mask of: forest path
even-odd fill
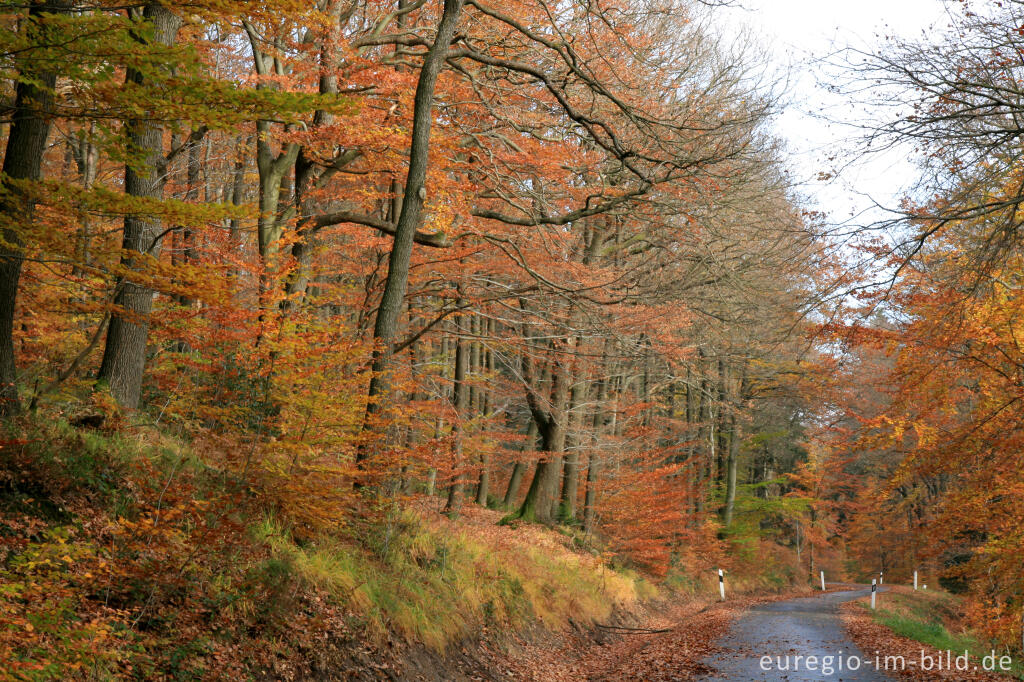
[[[877,668],[873,651],[869,657],[856,646],[846,633],[839,615],[839,604],[869,595],[870,588],[850,591],[832,592],[819,596],[757,605],[745,612],[733,623],[728,634],[716,643],[721,650],[701,661],[715,671],[698,679],[708,681],[723,681],[754,680],[798,682],[827,680],[860,681],[893,679]]]

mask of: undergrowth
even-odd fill
[[[0,679],[46,680],[172,677],[176,679],[293,678],[308,672],[308,662],[339,642],[398,638],[440,651],[490,629],[515,630],[533,622],[559,629],[571,620],[581,625],[609,618],[613,609],[655,596],[655,587],[636,573],[612,569],[599,556],[571,550],[571,538],[539,527],[498,528],[492,520],[466,526],[412,505],[379,504],[384,511],[351,511],[332,528],[307,524],[308,513],[290,515],[286,501],[258,482],[227,471],[217,457],[154,429],[81,430],[52,415],[22,419],[0,442],[0,655],[5,664]],[[316,503],[306,499],[303,511]]]

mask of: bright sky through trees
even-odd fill
[[[857,123],[880,113],[827,89],[838,69],[826,67],[826,62],[833,61],[837,52],[849,47],[869,51],[876,47],[883,49],[887,37],[915,38],[931,27],[944,27],[948,22],[946,10],[940,0],[866,0],[855,3],[813,0],[745,0],[733,6],[716,10],[715,22],[724,21],[721,34],[732,37],[745,28],[752,40],[770,55],[776,69],[788,79],[788,105],[776,123],[776,131],[785,139],[794,162],[791,172],[815,207],[829,213],[833,221],[860,224],[881,217],[881,211],[871,210],[874,202],[887,207],[893,207],[916,176],[910,147],[868,156],[856,155]],[[869,213],[851,220],[866,209]]]

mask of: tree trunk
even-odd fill
[[[738,427],[735,413],[730,418],[730,429],[727,460],[726,491],[723,525],[727,528],[732,524],[734,514],[737,486],[738,447],[739,441]]]
[[[98,383],[107,385],[117,402],[126,409],[135,409],[139,403],[144,369],[149,317],[154,297],[153,290],[124,278],[118,281],[114,303],[129,315],[113,314],[109,324],[103,358],[98,376]],[[165,179],[165,161],[163,153],[163,127],[156,121],[140,119],[126,122],[126,130],[130,148],[144,158],[125,164],[125,193],[132,197],[162,198]],[[161,221],[153,216],[129,213],[124,220],[122,248],[129,253],[123,257],[122,264],[128,270],[137,268],[136,259],[144,255],[156,258],[159,254]],[[182,22],[177,16],[160,4],[152,3],[145,6],[143,16],[154,28],[153,38],[156,44],[163,46],[173,45]],[[130,68],[126,75],[127,87],[143,85],[144,74]]]
[[[566,440],[567,446],[564,461],[564,466],[559,513],[560,520],[565,523],[575,523],[576,519],[579,482],[579,453],[581,444],[580,433],[581,420],[579,414],[586,388],[580,384],[575,384],[571,391],[570,407],[568,420],[570,425]]]
[[[388,270],[381,303],[376,316],[373,337],[377,345],[375,349],[368,395],[366,424],[382,407],[381,400],[387,392],[388,380],[386,375],[391,363],[391,344],[398,331],[398,322],[407,288],[414,236],[420,225],[426,190],[425,184],[429,150],[432,109],[437,78],[445,62],[458,20],[463,8],[463,0],[444,0],[444,8],[434,43],[426,54],[420,73],[414,98],[413,125],[409,159],[409,168],[404,190],[401,209],[388,262]],[[365,461],[369,455],[366,449],[361,447],[356,456],[357,464]]]
[[[95,132],[95,122],[90,122],[88,133],[82,129],[71,143],[72,153],[83,189],[90,190],[95,183],[98,165],[98,149],[91,139]],[[90,263],[90,258],[92,235],[92,226],[90,216],[86,214],[81,218],[76,255],[75,273],[81,275],[83,267],[87,267]]]
[[[452,429],[452,443],[453,465],[455,476],[449,488],[445,511],[452,519],[457,517],[462,505],[462,491],[463,487],[461,467],[463,466],[463,457],[464,423],[467,416],[469,404],[469,391],[466,383],[467,367],[469,357],[467,340],[463,339],[457,327],[455,342],[455,362],[452,401],[455,411]]]
[[[478,481],[476,502],[486,507],[490,493],[490,457],[485,449],[481,454],[480,464],[481,468]],[[487,381],[490,381],[494,373],[494,354],[485,348],[480,348],[482,368],[487,371]],[[483,387],[481,394],[480,415],[486,419],[491,409],[490,400],[490,391]],[[493,336],[494,326],[494,320],[480,319],[479,328],[481,335]]]
[[[728,409],[728,395],[726,383],[727,379],[726,370],[723,360],[718,359],[718,380],[716,390],[717,399],[716,408],[715,429],[716,433],[715,440],[716,449],[715,466],[716,475],[715,479],[718,490],[724,489],[726,476],[726,464],[725,460],[728,447],[728,431],[727,427]]]
[[[693,431],[695,424],[695,414],[694,410],[695,404],[692,371],[692,367],[687,365],[685,388],[686,392],[685,415],[687,438],[689,442],[686,453],[686,467],[685,471],[687,495],[685,504],[687,512],[696,512],[696,501],[698,489],[697,472],[694,461],[695,453],[695,439]]]
[[[309,284],[312,261],[312,253],[315,247],[313,227],[299,227],[297,238],[291,249],[295,269],[288,278],[285,287],[286,298],[283,304],[285,310],[298,307],[306,295]],[[317,207],[317,200],[309,195],[321,179],[322,172],[320,166],[307,146],[302,146],[296,157],[294,170],[295,178],[295,207],[300,219],[314,214]],[[320,66],[320,76],[318,82],[318,90],[321,95],[336,95],[338,91],[338,51],[334,36],[329,35],[324,38],[319,54]],[[340,24],[344,3],[334,0],[329,5],[327,13],[331,19],[332,31],[340,32]],[[314,112],[312,128],[317,129],[332,124],[334,117],[329,112],[319,109]]]
[[[522,460],[515,462],[506,490],[503,500],[503,505],[507,508],[511,508],[514,504],[520,488],[527,466]],[[526,443],[530,451],[537,449],[537,438],[539,434],[536,423],[532,418],[528,427]]]
[[[705,438],[705,423],[709,431],[714,431],[710,421],[710,386],[702,371],[699,386],[698,401],[696,410],[697,428],[696,434],[699,445],[697,468],[697,496],[695,504],[697,514],[704,512],[706,496],[711,485],[713,470],[713,447],[709,447],[710,452],[705,452],[703,445]],[[710,435],[708,439],[709,446],[713,441]]]
[[[594,408],[592,424],[592,443],[588,463],[584,501],[584,512],[583,523],[585,532],[590,535],[593,531],[596,515],[596,497],[600,463],[599,444],[601,440],[605,418],[603,414],[604,405],[608,398],[608,377],[603,377],[598,380],[597,391],[597,400]]]
[[[542,440],[541,446],[542,458],[538,461],[530,487],[517,515],[523,519],[547,524],[552,522],[562,464],[561,457],[564,450],[567,427],[567,414],[566,405],[568,397],[570,380],[568,367],[559,366],[554,372],[550,413],[546,414],[531,406]]]
[[[9,416],[18,413],[21,407],[16,384],[17,374],[13,337],[14,317],[23,259],[21,226],[29,224],[33,218],[33,205],[16,187],[6,185],[4,195],[0,197],[0,219],[2,223],[0,250],[0,416]],[[5,177],[14,180],[39,181],[42,177],[42,162],[51,126],[50,113],[53,107],[56,72],[33,70],[28,59],[23,66],[17,87],[2,172]],[[59,2],[32,0],[28,18],[24,23],[26,34],[38,28],[40,35],[31,37],[47,43],[44,14],[63,10],[70,4],[65,0]]]
[[[542,459],[538,461],[529,489],[516,516],[525,520],[548,524],[553,522],[552,508],[555,502],[561,465],[561,456],[558,454],[564,446],[564,429],[554,429],[555,433],[548,437],[542,433]]]
[[[746,365],[736,388],[736,392],[730,407],[730,425],[729,446],[727,464],[726,494],[724,516],[724,524],[727,529],[733,522],[737,489],[737,479],[739,448],[741,440],[740,428],[737,421],[737,411],[746,397],[747,384]]]
[[[187,147],[186,178],[186,191],[184,197],[184,202],[195,203],[199,198],[199,182],[201,169],[200,150],[200,143],[196,140],[189,140],[184,143]],[[172,266],[195,263],[194,235],[192,229],[187,225],[181,225],[174,233],[174,247],[172,251]],[[180,295],[175,297],[179,305],[185,308],[191,308],[194,303],[193,299],[186,295]],[[184,341],[179,341],[177,347],[178,352],[189,352],[190,346]]]

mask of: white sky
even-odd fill
[[[820,119],[822,113],[832,120],[853,122],[866,114],[877,116],[860,105],[825,91],[818,81],[824,77],[822,68],[815,61],[848,46],[868,50],[884,45],[884,36],[918,39],[928,27],[945,28],[949,22],[942,0],[736,0],[738,7],[714,9],[712,23],[727,41],[745,27],[770,55],[781,71],[789,67],[789,105],[776,124],[776,132],[786,140],[793,159],[792,172],[814,208],[828,212],[833,222],[843,222],[871,207],[872,199],[885,206],[893,206],[916,176],[909,148],[871,157],[846,168],[837,179],[822,183],[815,180],[819,172],[829,172],[836,166],[827,157],[842,156],[856,130]],[[875,210],[853,221],[860,224],[882,216]]]

